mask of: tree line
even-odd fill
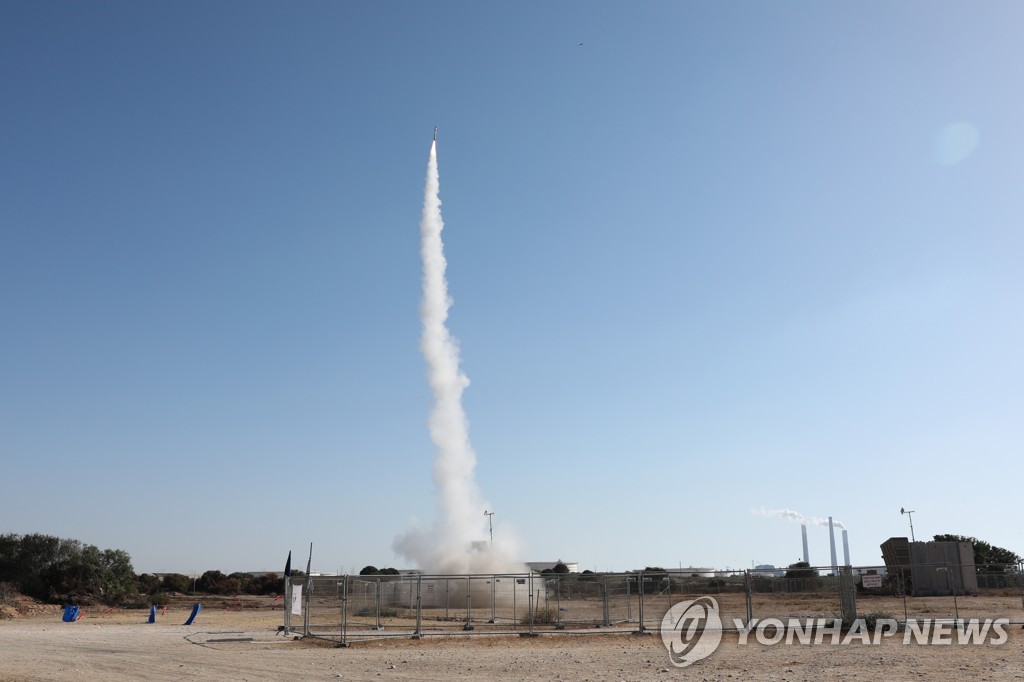
[[[135,574],[129,553],[116,549],[103,549],[75,540],[40,534],[10,534],[0,534],[0,588],[0,593],[9,594],[11,587],[22,594],[50,603],[66,603],[90,599],[113,605],[129,603],[166,602],[169,593],[229,595],[251,594],[258,595],[281,594],[284,589],[284,578],[276,574],[253,575],[244,573],[225,574],[216,570],[207,571],[195,578],[180,574],[168,574],[161,577],[150,574]]]

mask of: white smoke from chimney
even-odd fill
[[[446,262],[442,238],[443,224],[439,191],[436,138],[430,150],[420,226],[423,270],[423,297],[420,309],[423,330],[420,346],[428,368],[428,380],[434,399],[434,405],[428,421],[431,439],[437,448],[433,477],[438,490],[436,517],[432,529],[415,529],[395,539],[393,547],[397,553],[416,563],[422,571],[437,573],[463,573],[518,569],[522,567],[509,559],[517,550],[514,542],[506,533],[495,547],[481,541],[488,537],[488,525],[484,510],[492,508],[482,499],[474,477],[476,456],[469,439],[468,423],[461,401],[463,391],[470,383],[461,370],[457,340],[450,333],[446,325],[451,302],[446,277]]]
[[[756,510],[752,510],[752,514],[767,518],[777,518],[790,521],[797,523],[805,523],[803,515],[796,511],[788,509],[766,509],[763,507]]]
[[[819,526],[828,527],[831,523],[834,527],[842,530],[846,529],[845,525],[841,523],[841,522],[830,517],[826,518],[813,517],[812,522],[814,525]]]

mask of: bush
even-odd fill
[[[558,612],[556,608],[547,607],[545,608],[539,608],[534,611],[532,615],[532,622],[536,625],[545,625],[556,624],[558,621]],[[528,611],[523,617],[521,624],[528,625],[531,623],[531,615]]]
[[[225,595],[230,593],[228,583],[229,578],[219,570],[208,570],[199,577],[196,583],[196,587],[197,591],[209,594]]]
[[[785,578],[790,579],[809,580],[818,578],[818,572],[811,568],[809,563],[803,561],[799,561],[788,566],[785,574]]]
[[[858,614],[856,619],[864,621],[866,627],[869,632],[874,632],[878,625],[878,621],[883,620],[890,620],[894,618],[891,614],[883,612],[873,612],[866,614]],[[842,618],[842,629],[847,630],[853,627],[853,621],[849,618]]]
[[[284,578],[279,576],[275,573],[269,573],[257,579],[258,587],[254,594],[273,595],[284,593]]]
[[[893,614],[882,612],[872,612],[859,617],[863,618],[868,629],[873,632],[875,631],[879,620],[889,620],[893,619]]]
[[[237,587],[232,594],[258,594],[262,585],[261,578],[247,573],[235,572],[228,576],[229,587]]]
[[[177,573],[172,573],[164,576],[162,580],[162,589],[167,592],[188,593],[192,585],[192,580],[187,576]]]
[[[162,588],[162,582],[159,577],[152,574],[145,573],[136,576],[136,581],[137,591],[143,593],[152,594],[158,591]]]
[[[360,570],[359,575],[400,575],[399,569],[388,567],[381,569],[379,569],[372,565],[368,565]]]

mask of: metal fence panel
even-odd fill
[[[667,611],[677,603],[711,595],[716,600],[723,627],[733,629],[755,619],[827,619],[871,616],[910,620],[1006,618],[1024,623],[1024,568],[1020,565],[955,567],[957,571],[969,571],[970,580],[950,581],[949,593],[912,597],[908,582],[913,575],[925,575],[933,592],[944,567],[929,563],[887,573],[884,567],[842,567],[835,576],[830,568],[752,570],[720,576],[682,576],[665,570],[617,574],[535,574],[330,576],[294,577],[286,589],[286,599],[301,585],[302,617],[292,616],[286,600],[285,626],[309,636],[348,641],[373,637],[583,631],[658,631]],[[975,574],[978,588],[969,590],[956,585],[973,586]]]

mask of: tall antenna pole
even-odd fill
[[[912,513],[914,513],[914,510],[905,510],[905,508],[901,507],[901,515],[906,515],[908,516],[911,534],[911,542],[915,541],[914,534],[912,519]]]
[[[495,514],[495,512],[488,512],[485,508],[483,511],[483,515],[487,517],[487,530],[490,535],[490,544],[495,545],[495,527],[493,522]]]

